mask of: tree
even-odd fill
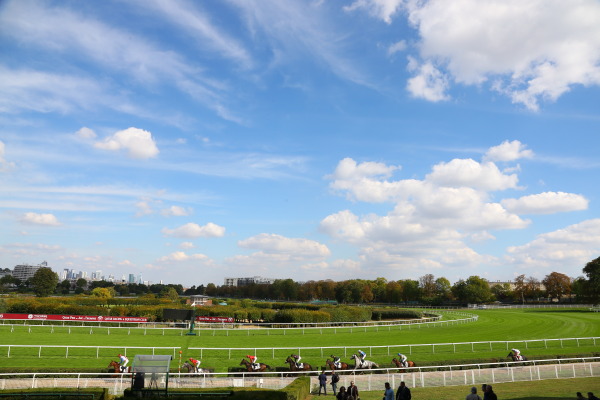
[[[556,272],[552,272],[545,277],[542,281],[542,283],[545,287],[548,297],[552,298],[556,298],[560,301],[562,297],[570,295],[571,291],[571,279],[567,275],[560,273]]]
[[[160,293],[160,297],[169,299],[173,301],[179,301],[179,295],[174,287],[169,286],[163,288]]]
[[[527,290],[526,284],[525,281],[525,276],[526,275],[522,274],[515,278],[515,288],[513,291],[513,293],[516,299],[521,300],[522,304],[526,303],[525,302],[525,294]]]
[[[427,274],[420,277],[419,280],[419,285],[421,289],[423,296],[427,298],[431,298],[434,297],[436,290],[436,285],[435,278],[433,274]]]
[[[110,287],[106,288],[100,287],[99,287],[92,289],[91,294],[94,298],[95,297],[103,299],[110,299],[114,297],[115,296],[115,292],[114,288]]]
[[[48,296],[53,293],[56,288],[58,284],[59,278],[57,274],[50,269],[52,268],[46,267],[39,268],[29,282],[32,284],[33,290],[37,297],[44,297]]]
[[[530,276],[526,281],[526,295],[528,298],[535,299],[539,299],[543,294],[543,292],[541,288],[541,283],[539,280],[532,276]]]
[[[477,276],[470,276],[466,281],[460,280],[452,287],[452,291],[459,301],[470,303],[482,303],[491,301],[494,297],[490,289],[489,284],[486,280]]]
[[[442,301],[449,300],[452,298],[451,285],[450,281],[446,277],[441,277],[436,279],[435,283],[436,285],[436,297]]]
[[[492,293],[495,295],[498,300],[504,300],[508,298],[511,294],[510,285],[509,283],[496,283],[498,284],[494,284],[491,288]]]
[[[585,285],[585,292],[592,302],[596,303],[600,301],[600,257],[599,257],[587,263],[583,270],[584,274],[588,277]]]

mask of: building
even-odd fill
[[[252,284],[274,284],[275,279],[261,277],[259,276],[253,276],[255,277],[235,278],[224,278],[224,286],[233,286],[235,287],[240,286],[244,286]]]
[[[189,299],[185,303],[194,307],[201,306],[210,306],[212,305],[212,301],[208,296],[202,295],[191,295]]]
[[[45,261],[38,265],[34,265],[24,264],[15,266],[12,273],[13,277],[22,281],[26,281],[28,279],[32,278],[39,269],[43,267],[47,267],[47,263]]]

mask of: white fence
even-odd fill
[[[400,381],[405,381],[409,387],[432,387],[466,385],[470,386],[485,383],[492,384],[496,383],[582,377],[600,377],[600,357],[589,357],[538,361],[418,367],[399,373],[397,368],[376,369],[364,374],[365,370],[351,371],[341,371],[338,386],[348,386],[350,381],[354,381],[361,391],[381,390],[386,381],[396,388]],[[107,388],[111,394],[121,395],[125,389],[131,387],[131,375],[125,374],[116,377],[112,374],[40,373],[34,374],[0,374],[0,390],[38,388],[87,388],[98,387]],[[266,373],[220,373],[192,375],[175,373],[170,375],[167,386],[172,389],[179,388],[255,387],[271,389],[280,389],[291,383],[299,375],[308,373],[278,372]],[[153,381],[150,376],[145,379],[145,387],[152,387],[153,382],[160,389],[166,385],[164,375]],[[311,388],[318,390],[318,371],[312,371],[311,376]]]
[[[359,349],[365,350],[368,356],[394,356],[399,352],[413,355],[413,350],[417,352],[438,353],[448,352],[457,353],[472,352],[476,350],[483,351],[508,350],[514,347],[518,346],[526,350],[531,347],[546,348],[553,345],[562,349],[567,341],[568,347],[585,345],[596,346],[596,341],[600,341],[600,337],[585,337],[583,338],[558,338],[523,340],[491,341],[423,344],[406,344],[371,346],[340,346],[318,347],[292,347],[262,348],[256,347],[234,348],[217,348],[189,347],[189,350],[200,351],[200,358],[211,356],[211,352],[219,352],[219,357],[227,350],[229,360],[233,355],[242,357],[249,351],[258,356],[276,358],[276,353],[280,356],[291,351],[303,356],[313,356],[328,357],[333,351],[338,356],[348,357]]]
[[[182,348],[180,347],[147,347],[125,346],[79,346],[75,345],[71,346],[59,345],[0,345],[0,349],[6,349],[6,357],[11,358],[11,350],[16,349],[37,349],[37,355],[40,359],[42,355],[42,349],[50,350],[51,349],[64,349],[65,358],[69,358],[69,351],[86,350],[95,351],[96,358],[100,358],[100,351],[106,349],[115,349],[125,355],[127,355],[128,350],[152,350],[152,355],[156,355],[156,350],[167,350],[173,353],[173,357],[175,359],[176,351]]]

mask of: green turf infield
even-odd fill
[[[540,342],[527,344],[503,342],[492,344],[445,346],[414,346],[410,355],[408,348],[399,345],[442,343],[531,340],[538,339],[600,337],[600,314],[583,309],[510,309],[506,310],[482,310],[472,311],[480,316],[478,321],[456,325],[431,327],[421,326],[384,327],[362,331],[357,328],[336,331],[314,329],[275,331],[255,330],[222,331],[216,330],[200,330],[198,336],[185,336],[186,330],[119,329],[62,327],[15,325],[0,325],[0,345],[114,346],[163,347],[181,347],[183,359],[200,357],[200,351],[188,348],[244,348],[236,351],[202,350],[202,366],[220,371],[236,366],[246,354],[255,353],[254,348],[286,347],[282,350],[256,350],[260,361],[275,367],[283,367],[286,356],[300,348],[329,346],[346,348],[301,350],[303,360],[315,366],[323,366],[326,358],[333,353],[342,357],[343,361],[349,362],[349,356],[360,348],[370,353],[368,359],[388,367],[394,354],[401,351],[418,364],[450,363],[455,360],[480,362],[486,359],[500,359],[506,357],[507,346],[519,348],[528,358],[600,353],[600,343],[589,339]],[[40,350],[35,347],[10,349],[10,358],[6,347],[0,347],[0,369],[25,368],[34,364],[36,368],[67,369],[103,369],[123,348],[97,349],[69,348],[67,359],[64,348]],[[127,354],[132,362],[135,354],[152,354],[145,350],[128,349]],[[179,364],[179,355],[177,350],[171,367],[176,369]],[[156,350],[155,354],[174,354],[172,349]],[[367,348],[370,346],[391,346],[382,348]]]

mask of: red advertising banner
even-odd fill
[[[74,315],[58,315],[36,314],[19,314],[5,313],[0,315],[0,320],[27,320],[70,321],[97,322],[148,322],[148,319],[143,317],[132,317],[110,316],[96,316]]]
[[[230,317],[217,317],[201,316],[197,316],[196,319],[197,322],[211,322],[224,323],[224,322],[228,323],[232,323],[234,322],[234,318]]]

